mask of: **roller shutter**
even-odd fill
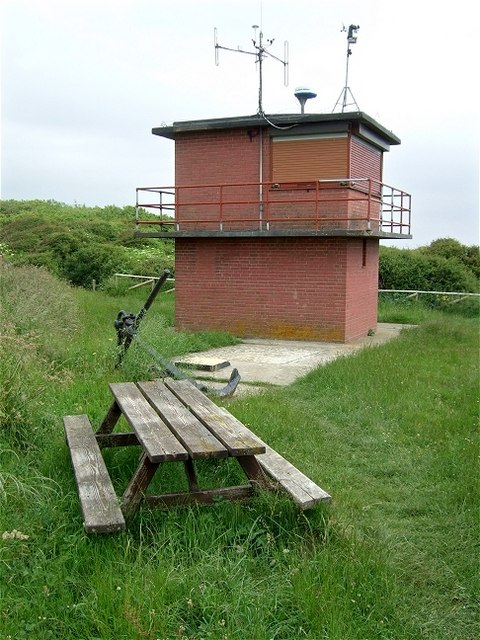
[[[348,177],[348,141],[347,134],[340,134],[333,136],[302,137],[297,138],[293,137],[277,138],[272,138],[272,182],[299,182],[319,179],[344,178]]]

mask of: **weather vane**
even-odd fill
[[[350,45],[355,44],[357,40],[357,32],[361,26],[351,24],[348,29],[347,38],[346,68],[345,81],[344,87],[332,111],[333,114],[339,105],[341,105],[341,112],[345,111],[346,107],[354,105],[358,111],[360,110],[358,105],[348,84],[349,63],[349,59],[352,53]],[[347,32],[345,25],[340,32]],[[352,101],[348,103],[349,95]]]
[[[258,108],[258,114],[265,115],[263,108],[263,73],[262,66],[264,58],[268,56],[280,62],[284,67],[284,85],[288,87],[288,42],[284,41],[284,59],[279,58],[267,50],[273,43],[275,39],[268,39],[265,46],[263,42],[263,33],[261,28],[257,25],[253,25],[254,33],[254,37],[252,41],[255,51],[248,51],[244,50],[239,47],[235,48],[226,47],[218,44],[217,33],[217,28],[214,31],[215,65],[219,65],[219,49],[255,56],[255,62],[258,63],[259,77]],[[259,31],[257,40],[257,29]]]

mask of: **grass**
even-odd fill
[[[150,364],[131,348],[122,370],[114,370],[115,348],[113,321],[119,308],[138,312],[144,295],[138,292],[121,299],[82,290],[60,293],[77,306],[67,337],[55,325],[68,323],[68,318],[44,318],[43,327],[50,338],[17,332],[15,355],[22,377],[13,397],[17,417],[3,409],[0,443],[0,637],[5,639],[234,640],[300,639],[357,640],[475,640],[480,634],[478,614],[478,465],[478,323],[472,319],[414,308],[402,318],[421,326],[380,347],[370,348],[317,369],[289,387],[270,389],[259,395],[222,401],[229,410],[333,495],[333,503],[302,514],[282,495],[261,493],[247,504],[218,503],[211,507],[139,512],[124,534],[87,537],[83,532],[76,491],[61,424],[63,414],[84,412],[98,425],[110,401],[108,382],[147,375]],[[153,306],[141,331],[167,357],[233,340],[223,334],[175,334],[171,328],[172,301],[166,293]],[[108,451],[107,461],[119,489],[136,463],[136,452]],[[217,462],[199,469],[208,484],[236,481],[236,469]],[[171,486],[178,481],[173,467],[167,466],[159,482]],[[29,539],[1,536],[16,529]]]

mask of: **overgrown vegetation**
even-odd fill
[[[414,249],[400,249],[389,247],[381,247],[379,273],[379,289],[403,289],[431,291],[479,292],[480,279],[480,254],[478,245],[466,246],[451,238],[444,238],[433,241],[430,245]]]
[[[46,267],[53,273],[74,285],[91,288],[93,280],[110,293],[115,288],[110,276],[116,271],[144,275],[157,275],[167,268],[174,271],[174,240],[133,239],[134,208],[69,206],[55,201],[24,201],[0,200],[0,252],[9,255],[9,260],[16,264],[27,264]],[[454,239],[444,238],[414,250],[381,247],[379,277],[379,289],[402,289],[479,292],[480,258],[478,245],[466,246]],[[155,217],[144,211],[141,216],[146,219]],[[438,300],[432,297],[428,304],[439,305]]]
[[[173,240],[159,241],[133,239],[134,208],[70,206],[53,201],[1,201],[0,218],[0,234],[3,249],[9,256],[9,260],[16,264],[28,264],[43,267],[74,285],[91,288],[93,279],[99,286],[108,286],[110,277],[116,272],[150,275],[157,275],[165,268],[174,269],[174,249]],[[143,216],[148,218],[146,211]]]
[[[321,367],[291,386],[225,402],[230,411],[333,495],[332,504],[301,515],[287,498],[263,493],[246,504],[222,503],[203,508],[174,509],[167,512],[142,510],[123,534],[87,537],[83,532],[79,504],[62,427],[62,415],[85,412],[97,426],[111,403],[108,382],[148,376],[154,363],[131,349],[122,370],[114,370],[115,340],[112,322],[119,308],[137,310],[145,294],[133,291],[120,298],[68,286],[40,268],[0,266],[2,315],[0,385],[0,627],[4,639],[127,640],[270,640],[321,640],[475,640],[479,637],[477,549],[478,539],[478,325],[475,319],[443,314],[415,303],[399,307],[405,322],[422,323],[418,329],[405,330],[397,340]],[[149,341],[155,332],[158,350],[169,356],[215,344],[226,344],[229,336],[172,333],[172,294],[162,294],[151,309],[144,327]],[[113,450],[105,453],[117,489],[121,491],[137,461],[137,451]],[[237,472],[219,462],[200,467],[201,476],[219,484]],[[166,465],[160,481],[173,490],[178,481],[174,466]]]

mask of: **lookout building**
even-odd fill
[[[400,145],[400,139],[362,111],[330,114],[301,114],[265,115],[184,121],[152,129],[152,133],[175,141],[175,186],[166,187],[145,187],[137,189],[136,236],[175,238],[176,328],[186,330],[225,330],[239,336],[348,342],[366,335],[377,327],[378,260],[380,239],[411,239],[411,198],[408,193],[383,183],[383,157],[392,145]],[[142,219],[143,209],[153,208],[158,216],[153,220]]]

